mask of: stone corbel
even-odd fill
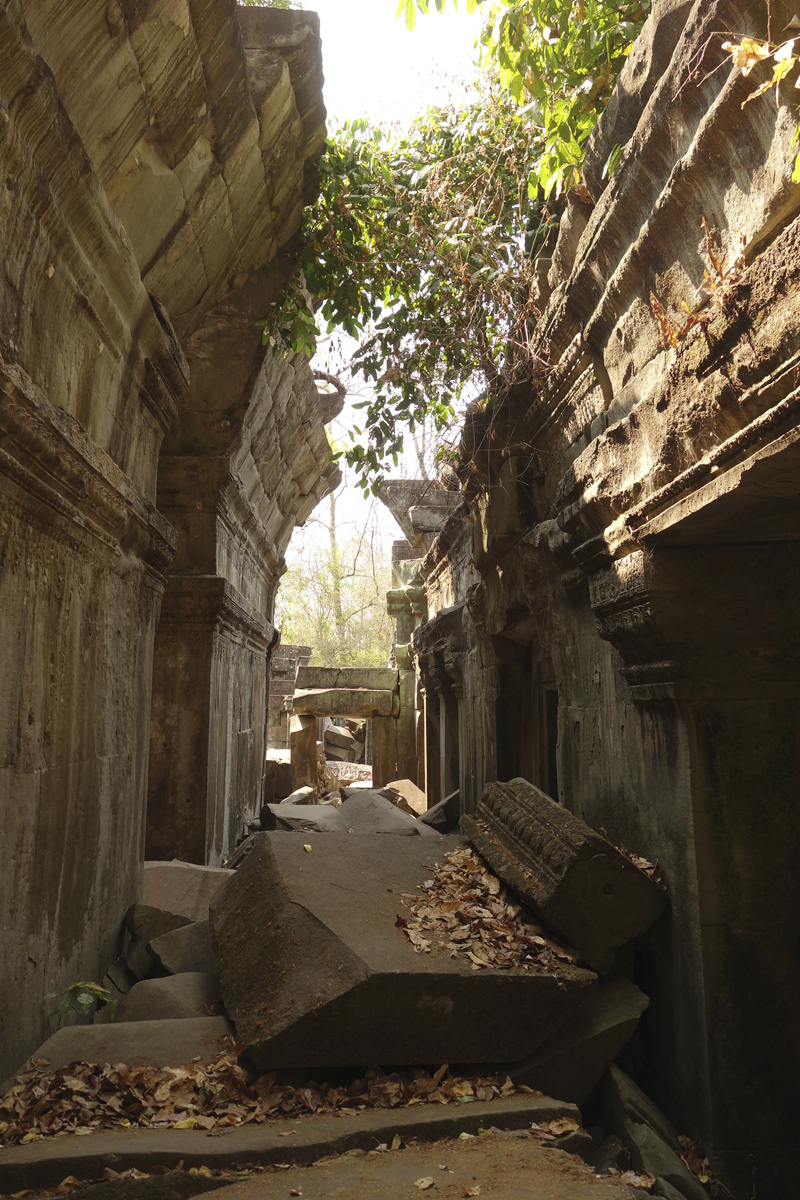
[[[654,604],[652,572],[647,553],[640,550],[614,561],[607,567],[588,576],[590,602],[600,636],[614,646],[624,661],[622,673],[630,685],[635,700],[679,699],[690,690],[686,666],[672,655],[654,616]]]

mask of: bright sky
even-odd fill
[[[403,18],[395,19],[397,0],[306,0],[303,6],[320,14],[325,85],[324,94],[331,127],[338,121],[365,116],[375,121],[407,123],[449,92],[456,94],[473,75],[474,44],[481,27],[480,10],[467,17],[465,0],[460,0],[458,13],[449,0],[444,13],[438,13],[432,0],[428,17],[419,13],[414,31],[407,31]],[[338,514],[351,530],[367,524],[367,504],[355,486],[346,488],[338,504]],[[326,531],[313,521],[295,532],[286,553],[289,564],[309,540],[316,542],[327,537]],[[403,535],[383,505],[378,504],[379,521],[387,543]],[[354,414],[346,408],[340,420],[329,425],[329,436],[342,441]],[[409,446],[398,473],[407,476],[416,475],[413,446]],[[327,362],[328,345],[321,345],[316,365],[325,370],[335,369],[335,363]],[[327,501],[313,515],[327,521]]]
[[[329,114],[340,120],[361,116],[404,123],[436,101],[447,76],[460,80],[470,77],[474,42],[480,30],[481,20],[479,11],[467,17],[465,0],[461,0],[461,11],[456,12],[450,0],[443,14],[437,13],[432,0],[429,16],[419,14],[414,32],[407,31],[403,18],[395,19],[397,0],[308,0],[304,7],[316,10],[320,15],[325,84],[324,94]]]

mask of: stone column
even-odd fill
[[[262,763],[265,754],[267,652],[273,628],[227,581],[216,576],[170,577],[162,607],[154,654],[146,858],[157,859],[177,857],[194,863],[215,865],[234,848],[236,834],[261,803]]]
[[[293,790],[308,786],[316,788],[318,781],[317,736],[317,720],[315,716],[293,714],[290,718],[289,729],[289,744],[291,759],[291,781]]]

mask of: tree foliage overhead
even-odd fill
[[[555,228],[558,211],[552,202],[578,181],[585,145],[649,7],[649,0],[620,4],[605,0],[504,0],[489,7],[482,37],[485,76],[474,97],[460,109],[440,106],[417,120],[408,133],[391,137],[361,121],[347,122],[330,136],[321,165],[321,197],[304,215],[299,266],[265,325],[264,341],[314,353],[318,318],[330,331],[339,327],[359,342],[351,367],[372,388],[346,456],[365,490],[377,490],[383,469],[402,449],[404,426],[413,429],[428,415],[440,429],[451,421],[458,399],[520,380],[535,366],[530,344],[536,321],[533,260]],[[407,15],[429,10],[429,0],[409,0],[397,10]]]
[[[330,140],[321,165],[322,188],[318,204],[307,212],[300,261],[304,284],[328,330],[340,327],[359,342],[351,367],[372,385],[374,399],[363,402],[367,446],[357,444],[347,455],[364,480],[376,477],[382,464],[402,449],[401,422],[418,425],[427,413],[441,426],[451,418],[453,404],[472,380],[487,384],[502,376],[512,378],[525,357],[536,314],[532,295],[533,265],[525,243],[544,241],[551,225],[541,206],[529,200],[527,184],[528,122],[506,94],[487,90],[462,110],[436,108],[415,123],[409,134],[392,140],[363,121],[347,122]],[[278,315],[278,329],[291,346],[313,352],[316,333],[315,319],[297,275]]]

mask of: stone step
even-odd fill
[[[251,1124],[227,1129],[222,1137],[195,1130],[109,1130],[87,1136],[44,1139],[4,1149],[0,1158],[0,1194],[9,1194],[29,1188],[55,1187],[69,1175],[81,1180],[98,1179],[107,1166],[119,1173],[134,1168],[145,1173],[156,1167],[174,1168],[182,1161],[185,1169],[207,1165],[210,1169],[233,1167],[238,1164],[311,1163],[325,1157],[355,1149],[372,1150],[379,1144],[390,1144],[396,1134],[404,1140],[435,1141],[444,1138],[457,1138],[462,1131],[477,1136],[479,1129],[492,1126],[504,1130],[518,1130],[564,1118],[581,1119],[576,1106],[541,1096],[514,1096],[506,1099],[444,1106],[421,1104],[410,1107],[360,1112],[350,1117],[317,1115],[299,1119],[278,1118],[261,1125]]]

